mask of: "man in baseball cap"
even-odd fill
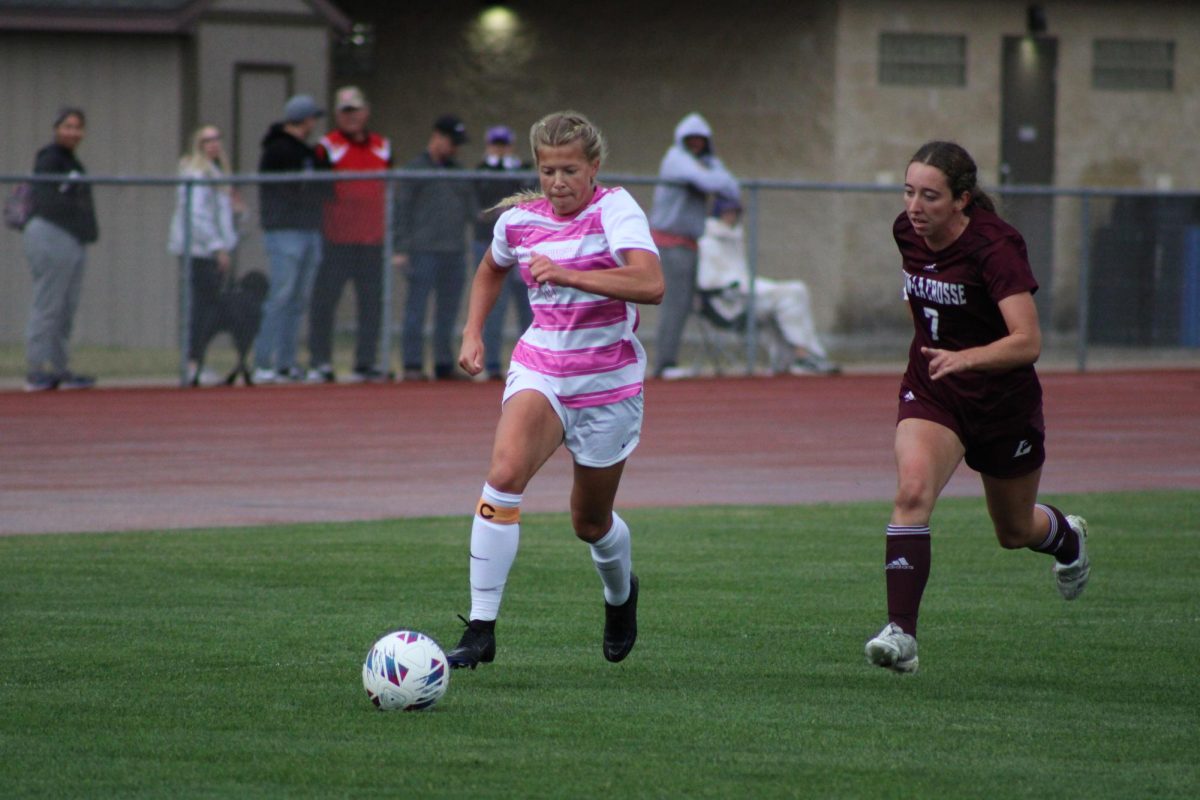
[[[402,338],[402,354],[405,380],[423,380],[427,374],[424,368],[424,331],[430,296],[434,295],[433,374],[436,379],[465,379],[466,375],[455,371],[456,352],[451,345],[466,278],[465,228],[477,215],[472,182],[421,178],[401,181],[397,190],[394,213],[394,266],[405,271],[408,287]],[[406,169],[428,171],[462,169],[455,159],[460,145],[468,141],[465,123],[455,114],[444,114],[436,119],[425,150],[405,165]]]
[[[259,190],[259,207],[270,271],[270,289],[263,307],[263,322],[255,344],[255,383],[266,383],[301,380],[304,374],[297,362],[297,343],[300,321],[309,299],[309,289],[322,258],[323,242],[321,228],[324,201],[333,193],[329,182],[296,180],[264,183]],[[308,140],[323,113],[310,95],[297,94],[285,102],[283,120],[272,125],[263,139],[259,168],[262,173],[296,173],[328,168],[328,160],[309,145]]]
[[[532,312],[526,287],[518,269],[510,269],[507,273],[503,287],[484,324],[483,335],[486,374],[489,380],[503,379],[502,366],[504,324],[508,306],[513,306],[516,312],[517,330],[524,331],[532,323]],[[513,178],[509,180],[482,180],[477,182],[476,191],[478,204],[481,211],[474,227],[473,263],[479,263],[492,243],[494,225],[500,213],[495,207],[502,199],[524,189],[532,188],[530,181]],[[504,125],[495,125],[487,129],[485,136],[485,150],[483,160],[476,166],[476,170],[502,173],[509,173],[531,169],[515,152],[515,137],[512,129]]]
[[[339,181],[334,184],[334,195],[324,208],[323,231],[325,239],[322,262],[317,273],[311,297],[308,344],[311,361],[306,380],[311,383],[336,383],[333,365],[333,334],[337,308],[347,283],[354,283],[357,320],[353,371],[349,378],[354,381],[381,382],[389,380],[389,364],[379,359],[383,274],[382,247],[385,231],[385,198],[383,181]],[[355,86],[345,86],[336,90],[334,104],[334,128],[321,139],[316,149],[328,159],[334,171],[354,172],[385,171],[392,166],[391,141],[368,128],[370,110],[362,90]]]

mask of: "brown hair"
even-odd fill
[[[64,106],[59,109],[53,121],[52,128],[56,128],[65,122],[68,118],[73,116],[78,118],[81,126],[86,127],[86,117],[84,111],[80,108],[72,106]]]
[[[967,207],[978,206],[994,213],[996,209],[993,199],[978,186],[976,164],[968,152],[956,143],[944,141],[931,141],[921,146],[908,163],[921,163],[935,167],[945,175],[952,196],[957,199],[965,192],[971,194]]]

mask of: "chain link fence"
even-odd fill
[[[1200,193],[1005,186],[996,190],[1001,213],[1023,231],[1041,288],[1036,298],[1044,332],[1043,363],[1081,370],[1102,366],[1200,365]],[[890,225],[902,208],[899,186],[750,180],[743,182],[747,255],[753,275],[804,281],[808,285],[816,327],[831,355],[847,367],[899,369],[911,335]],[[189,310],[195,302],[191,258],[168,253],[168,232],[180,198],[201,196],[199,192],[180,192],[180,178],[85,177],[68,179],[91,183],[99,226],[99,240],[88,248],[83,288],[70,339],[72,369],[99,374],[102,383],[179,383],[188,377]],[[329,361],[339,379],[352,376],[368,362],[383,373],[402,373],[401,341],[413,264],[397,264],[395,209],[406,185],[425,181],[465,187],[514,177],[491,172],[398,170],[385,173],[230,176],[219,183],[237,195],[237,242],[223,284],[254,270],[270,274],[259,210],[260,188],[269,183],[371,182],[379,190],[378,204],[363,206],[380,240],[357,247],[324,246],[339,294],[332,312]],[[24,342],[33,286],[20,231],[5,229],[0,242],[0,387],[20,387],[26,371]],[[694,318],[684,333],[684,360],[701,372],[748,373],[770,366],[753,314],[744,330],[726,334],[725,363],[713,353],[708,331]],[[452,326],[455,356],[478,248],[473,245],[474,218],[457,220],[462,209],[431,207],[424,216],[441,224],[462,225],[461,247],[449,256],[454,279],[437,282],[430,293],[459,294]],[[314,364],[310,305],[295,309],[295,366],[306,370]],[[232,337],[222,334],[207,349],[208,378],[223,376],[238,360]],[[607,185],[623,185],[648,211],[656,179],[648,176],[602,175]],[[639,334],[653,361],[658,310],[644,306]],[[429,350],[437,316],[431,309],[420,326],[426,366],[445,357]],[[48,176],[1,175],[0,190],[6,198],[22,180],[62,181]],[[522,330],[511,313],[501,335],[504,359]],[[359,309],[355,288],[380,298],[371,309]],[[184,239],[191,241],[193,213],[184,213]],[[199,187],[218,182],[195,178],[182,185]]]

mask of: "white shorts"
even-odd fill
[[[543,375],[516,363],[510,363],[502,404],[519,391],[534,390],[545,396],[560,419],[564,432],[564,443],[576,462],[582,466],[599,468],[611,466],[628,458],[639,442],[643,415],[643,393],[609,404],[579,408],[565,408]]]

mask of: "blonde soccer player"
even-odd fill
[[[452,667],[473,667],[495,659],[495,625],[507,579],[518,549],[521,499],[529,482],[561,444],[569,450],[575,463],[570,506],[574,534],[587,544],[603,586],[605,618],[602,650],[607,661],[620,662],[631,652],[637,636],[638,579],[632,571],[630,530],[613,508],[625,462],[638,444],[642,421],[646,353],[635,335],[639,303],[660,304],[665,290],[661,267],[644,212],[623,188],[599,186],[596,176],[606,155],[601,131],[581,114],[565,110],[547,115],[532,126],[530,140],[541,191],[518,194],[501,203],[508,207],[496,222],[492,244],[481,260],[472,286],[458,365],[473,376],[484,369],[483,325],[511,269],[519,269],[528,290],[534,320],[512,352],[489,469],[472,523],[469,565],[471,612],[459,644],[446,654]]]

